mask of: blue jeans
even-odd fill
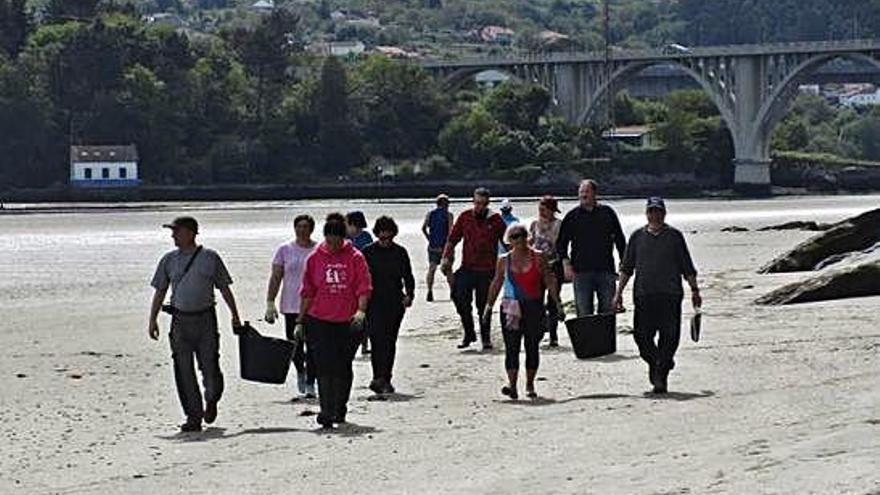
[[[578,317],[586,316],[594,314],[594,306],[593,297],[595,293],[598,302],[598,313],[603,314],[612,313],[611,305],[616,287],[617,275],[611,271],[589,271],[587,272],[578,272],[574,274],[573,285],[576,309]]]

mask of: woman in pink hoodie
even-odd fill
[[[335,423],[344,423],[353,379],[352,363],[358,347],[363,338],[363,326],[365,314],[372,288],[369,270],[363,255],[345,238],[346,230],[345,218],[340,214],[334,213],[327,216],[324,227],[324,240],[307,259],[302,283],[300,315],[295,333],[300,339],[304,333],[308,340],[308,347],[314,351],[319,393],[320,411],[316,421],[327,429]]]

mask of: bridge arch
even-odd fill
[[[778,125],[788,114],[790,107],[798,94],[799,87],[804,83],[806,78],[830,62],[837,60],[846,60],[865,63],[880,69],[880,59],[861,53],[848,53],[824,54],[813,56],[801,62],[789,71],[785,78],[773,85],[758,113],[755,124],[751,130],[748,140],[752,145],[757,156],[770,157],[770,145],[773,132]]]
[[[602,83],[587,99],[586,107],[578,112],[577,125],[587,125],[596,117],[596,113],[605,105],[613,103],[617,91],[627,81],[650,67],[662,65],[674,65],[682,70],[696,82],[710,98],[719,111],[724,122],[731,130],[735,129],[737,122],[734,115],[733,109],[728,103],[730,91],[729,83],[719,78],[717,83],[702,76],[693,68],[677,60],[654,60],[656,61],[633,62],[622,66],[613,71],[609,80]],[[613,90],[615,94],[610,94]]]
[[[479,74],[490,71],[496,71],[504,74],[510,77],[512,81],[519,82],[527,82],[514,68],[499,66],[497,67],[483,67],[459,69],[443,76],[441,79],[440,85],[443,90],[449,92],[454,92],[464,87],[467,81],[471,80]]]

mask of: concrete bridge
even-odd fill
[[[598,122],[615,92],[646,69],[656,66],[675,66],[696,82],[713,100],[732,135],[735,151],[735,182],[741,188],[765,188],[770,186],[770,138],[773,130],[786,114],[801,85],[807,83],[818,70],[830,62],[841,59],[880,68],[880,40],[853,40],[847,41],[705,47],[678,50],[614,51],[610,60],[606,60],[604,54],[588,53],[556,53],[514,58],[461,59],[449,61],[424,61],[419,63],[450,89],[461,86],[476,74],[486,70],[502,70],[517,79],[537,83],[549,89],[556,106],[555,111],[573,124],[582,125]]]

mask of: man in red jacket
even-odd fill
[[[504,235],[506,226],[500,214],[489,210],[490,194],[489,189],[479,188],[474,191],[473,208],[463,211],[456,219],[444,250],[441,266],[445,275],[449,276],[452,269],[452,260],[456,245],[463,240],[463,253],[461,267],[454,273],[452,298],[464,328],[464,338],[458,349],[467,348],[472,343],[477,341],[472,311],[472,303],[475,295],[478,315],[482,315],[487,302],[488,290],[494,275],[497,258],[497,247]],[[480,331],[484,350],[492,349],[490,334],[490,322],[480,318]]]

